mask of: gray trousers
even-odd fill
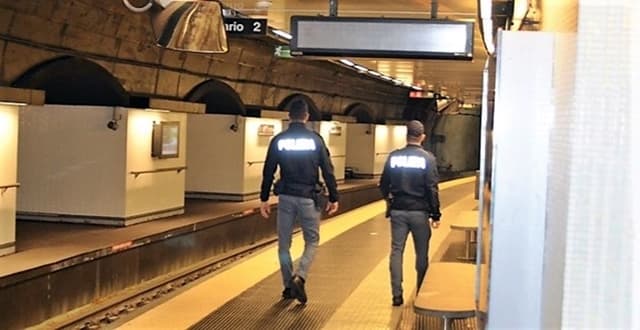
[[[428,264],[428,254],[429,242],[431,235],[431,230],[429,225],[427,212],[423,211],[413,211],[391,210],[391,242],[390,265],[392,296],[402,296],[403,292],[402,284],[403,278],[403,254],[409,231],[412,235],[416,258],[415,263],[415,267],[417,274],[417,284],[419,289],[424,278]]]
[[[314,257],[319,240],[319,231],[320,211],[315,205],[313,199],[287,195],[279,195],[277,223],[278,239],[278,253],[282,278],[284,287],[288,287],[294,272],[290,251],[293,229],[297,218],[303,233],[305,245],[303,254],[299,261],[298,267],[295,273],[306,280],[307,273]]]

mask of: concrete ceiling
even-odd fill
[[[351,61],[413,85],[421,86],[426,90],[446,90],[449,95],[458,96],[471,103],[479,103],[482,81],[482,71],[486,57],[477,23],[477,0],[438,0],[438,18],[445,18],[457,20],[475,20],[474,57],[472,61],[383,59],[373,59],[352,58]],[[329,0],[277,0],[267,1],[245,0],[222,0],[225,6],[236,9],[246,15],[268,19],[268,23],[271,27],[289,31],[289,18],[294,15],[329,15]],[[367,17],[377,17],[430,18],[432,0],[338,0],[338,16]]]

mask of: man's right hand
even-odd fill
[[[331,215],[338,211],[339,205],[337,201],[335,202],[327,202],[327,205],[325,209],[328,215]]]
[[[262,216],[266,219],[268,219],[270,215],[271,211],[271,210],[270,206],[268,202],[261,202],[260,208],[260,212]]]
[[[430,220],[431,226],[433,229],[437,229],[439,227],[440,223],[440,222],[438,219],[437,221],[432,219]]]

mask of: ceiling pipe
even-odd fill
[[[431,3],[431,19],[437,19],[438,7],[438,0],[432,0]]]
[[[329,16],[334,17],[336,17],[338,14],[338,0],[329,0]]]

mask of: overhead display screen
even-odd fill
[[[438,59],[450,59],[471,60],[473,56],[473,22],[440,20],[384,18],[338,17],[304,16],[291,16],[291,31],[293,37],[291,41],[291,55],[298,55],[369,57],[408,58]]]

